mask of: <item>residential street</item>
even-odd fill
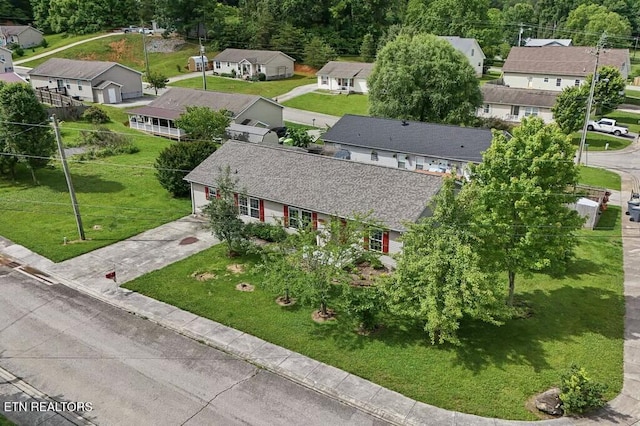
[[[83,414],[86,420],[77,424],[132,425],[277,425],[319,425],[334,424],[371,425],[384,423],[355,409],[225,353],[214,349],[127,312],[110,306],[62,285],[49,286],[0,265],[0,366],[57,401],[78,402],[92,402],[93,410]],[[72,424],[52,413],[3,412],[3,414],[19,424]],[[2,380],[0,386],[0,403],[26,400],[13,383]]]

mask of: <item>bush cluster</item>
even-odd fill
[[[82,119],[90,122],[94,124],[102,124],[110,122],[110,118],[106,112],[100,108],[96,106],[91,106],[82,114]]]
[[[602,407],[605,403],[603,395],[607,388],[606,385],[592,381],[587,375],[585,370],[576,365],[572,365],[569,371],[561,377],[562,382],[560,398],[563,404],[564,411],[568,414],[577,414]]]
[[[79,145],[84,146],[89,146],[89,150],[77,156],[81,160],[89,160],[97,158],[125,154],[131,154],[139,152],[139,148],[133,144],[129,137],[116,133],[105,127],[99,127],[94,131],[81,131]]]
[[[158,157],[154,166],[156,169],[156,175],[162,187],[168,191],[175,197],[184,197],[189,196],[190,192],[189,184],[183,180],[187,173],[192,170],[216,150],[217,145],[211,141],[198,141],[196,142],[188,142],[174,143],[163,150]]]
[[[261,239],[270,242],[281,242],[285,240],[287,236],[287,233],[283,227],[266,223],[258,222],[245,224],[245,231],[248,237],[260,238]]]

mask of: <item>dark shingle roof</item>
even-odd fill
[[[294,59],[280,51],[259,50],[239,49],[228,48],[221,52],[212,59],[215,61],[225,61],[237,63],[245,59],[254,64],[266,64],[276,57],[282,55],[294,61]]]
[[[515,88],[493,84],[484,84],[481,88],[484,103],[527,106],[550,108],[555,104],[557,96],[562,92],[554,91]]]
[[[391,229],[400,231],[404,230],[404,223],[416,221],[424,212],[427,204],[442,186],[442,177],[386,167],[354,162],[277,147],[234,141],[228,141],[185,177],[187,181],[215,187],[215,182],[221,170],[228,165],[239,182],[239,187],[246,190],[248,195],[321,213],[348,218],[357,213],[365,214],[372,211],[372,218],[380,221]]]
[[[143,74],[139,72],[114,62],[74,60],[59,58],[52,58],[28,72],[29,75],[33,75],[49,77],[58,77],[72,79],[87,80],[91,80],[97,77],[113,67],[120,67],[140,75]]]
[[[585,77],[593,72],[596,58],[589,47],[581,46],[545,46],[534,49],[523,47],[513,47],[510,52],[502,68],[503,72],[562,75]],[[627,62],[629,55],[629,49],[605,49],[600,52],[599,66],[613,66],[620,70]]]
[[[482,158],[481,153],[490,146],[492,138],[491,130],[409,121],[405,121],[406,125],[400,120],[352,115],[344,116],[330,129],[321,137],[324,141],[360,147],[447,159],[475,162],[480,162]]]
[[[257,95],[253,95],[207,91],[184,88],[172,87],[159,97],[155,99],[146,106],[128,111],[128,114],[133,114],[146,115],[161,118],[173,119],[178,117],[182,112],[186,111],[186,106],[205,106],[215,110],[225,109],[231,112],[236,116],[250,106],[261,99],[283,108],[283,107],[275,102]]]
[[[372,63],[348,62],[330,61],[317,72],[316,75],[325,75],[336,78],[356,78],[367,79],[373,68],[374,64]]]

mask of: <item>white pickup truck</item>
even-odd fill
[[[624,126],[617,125],[615,120],[607,118],[603,118],[597,121],[589,121],[587,125],[587,130],[592,131],[596,131],[614,134],[615,136],[619,136],[628,134],[628,128]]]

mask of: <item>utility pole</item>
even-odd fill
[[[203,88],[206,92],[207,89],[206,78],[206,65],[204,61],[204,58],[205,48],[202,44],[202,42],[200,38],[199,39],[200,47],[201,65],[203,77]]]
[[[577,164],[579,165],[581,162],[582,153],[585,147],[586,138],[589,119],[591,114],[591,109],[595,88],[596,82],[598,78],[597,69],[598,71],[599,55],[601,50],[604,46],[606,39],[606,31],[600,38],[597,44],[595,52],[595,62],[591,85],[589,94],[587,102],[587,106],[581,139],[578,152]]]
[[[520,23],[520,26],[518,40],[518,47],[522,46],[521,45],[522,35],[524,30],[523,25],[523,23]]]
[[[62,164],[71,199],[79,234],[81,240],[85,241],[85,236],[80,213],[78,204],[72,182],[71,177],[66,159],[66,156],[62,144],[57,118],[56,118],[55,114],[50,117],[53,124],[55,135]]]
[[[636,55],[637,46],[638,44],[638,40],[639,36],[636,36],[635,38],[634,51],[633,55],[633,59],[635,59]]]
[[[144,29],[142,32],[142,38],[144,54],[145,61],[146,67],[146,74],[147,80],[149,83],[150,74],[150,70],[146,40],[146,35]]]

